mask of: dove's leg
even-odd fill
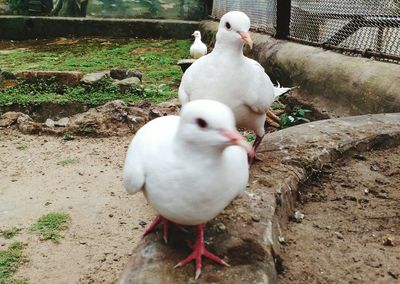
[[[186,258],[175,266],[175,268],[180,267],[186,264],[192,260],[195,260],[196,264],[196,270],[195,279],[198,279],[201,273],[202,262],[201,261],[202,256],[204,256],[208,258],[221,265],[229,266],[228,264],[217,256],[209,252],[205,247],[204,240],[204,236],[205,224],[200,224],[202,225],[198,225],[198,227],[196,239],[196,243],[195,243],[193,252]]]
[[[146,235],[155,229],[155,227],[159,225],[161,222],[163,225],[163,238],[166,244],[168,240],[169,222],[169,220],[165,218],[160,215],[159,214],[145,231],[143,235],[144,236]]]
[[[248,160],[249,164],[252,164],[254,160],[257,149],[261,143],[263,139],[264,135],[262,136],[260,136],[256,135],[256,138],[253,144],[253,150],[254,150],[253,152],[254,154],[250,156],[249,154],[248,156]]]

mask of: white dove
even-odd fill
[[[245,43],[252,47],[252,41],[248,32],[250,27],[250,20],[247,15],[242,12],[236,11],[226,13],[221,19],[216,37],[216,43],[212,52],[196,61],[187,69],[182,78],[179,90],[179,98],[182,105],[194,100],[201,99],[217,100],[229,106],[233,111],[236,119],[237,127],[242,127],[256,132],[256,139],[253,145],[254,150],[256,150],[265,134],[264,125],[266,118],[266,113],[274,101],[282,94],[288,92],[292,88],[285,88],[275,87],[261,65],[257,62],[243,55],[243,47]]]
[[[198,100],[184,105],[179,116],[168,116],[155,119],[143,126],[135,135],[129,147],[126,158],[124,170],[124,182],[126,190],[132,194],[141,190],[152,207],[160,214],[147,229],[145,235],[162,222],[164,226],[164,239],[167,240],[168,228],[168,220],[181,225],[198,225],[197,236],[193,252],[184,260],[178,263],[176,267],[183,265],[194,259],[196,263],[196,280],[201,272],[201,257],[205,256],[222,265],[228,265],[223,260],[207,251],[204,244],[204,235],[205,223],[217,216],[240,192],[244,191],[248,180],[249,172],[246,152],[251,152],[252,148],[236,130],[234,116],[231,110],[221,103],[209,100]]]
[[[200,31],[193,31],[195,32],[191,35],[195,37],[194,43],[191,45],[190,50],[190,55],[193,57],[191,58],[197,59],[207,54],[207,47],[201,40],[201,35]]]

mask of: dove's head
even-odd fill
[[[193,36],[196,38],[201,38],[201,34],[200,31],[194,31],[192,35]]]
[[[217,42],[219,42],[234,45],[243,46],[243,44],[248,44],[252,49],[253,44],[252,40],[249,34],[250,24],[250,20],[248,16],[244,13],[239,11],[232,11],[225,14],[221,19],[219,25],[217,36]]]
[[[235,119],[233,113],[229,107],[219,102],[211,100],[195,100],[184,105],[180,114],[181,119],[179,131],[179,139],[183,139],[188,144],[211,151],[215,150],[220,151],[231,145],[237,145],[243,148],[249,153],[251,154],[253,150],[251,146],[237,131],[235,127]]]

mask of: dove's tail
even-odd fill
[[[275,100],[279,98],[281,95],[285,94],[290,91],[294,89],[298,88],[298,86],[289,88],[281,87],[279,83],[279,81],[277,86],[274,86],[274,96]]]

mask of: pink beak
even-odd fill
[[[249,46],[251,50],[253,46],[253,42],[248,32],[238,32],[238,34],[239,34],[241,38],[244,43],[249,45]]]
[[[254,151],[253,147],[249,144],[241,134],[236,131],[231,131],[221,130],[220,132],[221,134],[229,139],[229,143],[233,145],[237,145],[245,149],[247,153],[251,156],[254,155]]]

